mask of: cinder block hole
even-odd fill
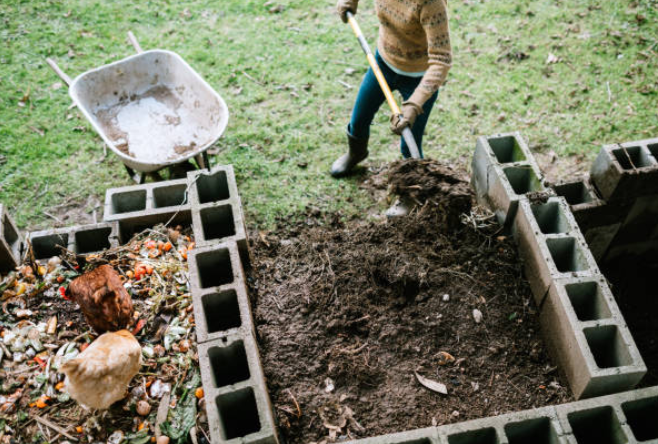
[[[569,205],[576,205],[590,202],[594,200],[594,197],[584,182],[580,181],[579,182],[567,183],[554,186],[554,189],[557,195],[564,197]]]
[[[226,440],[245,436],[259,431],[261,427],[256,400],[252,388],[248,387],[235,392],[228,393],[218,396],[216,400],[221,426],[221,430],[222,438]]]
[[[484,428],[482,429],[474,430],[466,432],[455,434],[448,437],[448,444],[499,444],[499,440],[494,428]]]
[[[565,233],[569,231],[570,227],[563,208],[558,202],[548,202],[544,204],[531,205],[532,211],[542,233],[547,234]]]
[[[199,283],[202,288],[206,288],[228,284],[233,281],[233,272],[229,250],[225,247],[220,249],[201,253],[196,255],[196,260],[198,271]]]
[[[539,179],[534,172],[529,166],[521,166],[519,167],[509,167],[504,169],[504,172],[515,193],[519,195],[542,190],[542,186]]]
[[[111,200],[112,214],[118,214],[145,210],[146,206],[146,190],[132,190],[134,191],[120,192],[112,195]]]
[[[488,139],[489,144],[499,163],[509,163],[523,161],[527,159],[515,137],[511,136],[505,136],[503,137],[496,137]]]
[[[613,325],[584,328],[585,336],[596,363],[599,368],[608,368],[630,365],[634,362],[631,357],[627,346],[624,342],[618,330],[618,326]]]
[[[590,282],[574,283],[565,285],[565,289],[577,317],[581,321],[589,321],[610,318],[611,314],[610,310],[599,283],[594,281]]]
[[[202,224],[204,240],[219,239],[230,236],[235,235],[236,231],[232,208],[230,204],[220,206],[202,209],[200,212],[201,224]]]
[[[611,151],[623,169],[628,169],[630,170],[649,166],[653,163],[649,155],[638,146],[633,146],[635,147],[619,148]]]
[[[575,238],[567,237],[565,238],[550,238],[546,240],[548,249],[555,264],[559,272],[575,272],[587,270],[589,268],[583,252],[581,248],[577,243]]]
[[[505,427],[505,434],[507,435],[509,444],[558,444],[558,436],[551,422],[550,418],[545,417],[543,418],[536,418],[514,423],[507,424]]]
[[[18,258],[20,246],[19,233],[18,233],[6,214],[4,214],[2,223],[3,231],[2,235],[5,241],[16,257]]]
[[[648,398],[627,402],[622,404],[622,408],[627,420],[627,423],[630,427],[635,437],[639,441],[646,441],[658,439],[658,398]]]
[[[34,254],[36,259],[48,259],[54,256],[59,256],[62,251],[59,247],[68,248],[68,234],[64,233],[65,234],[53,234],[45,236],[33,237],[30,240]]]
[[[208,349],[209,359],[215,387],[219,388],[249,379],[250,375],[246,352],[243,341],[237,341],[226,347],[213,347]]]
[[[649,146],[648,144],[648,149],[656,161],[658,161],[658,144],[650,144]]]
[[[103,228],[98,228],[81,231],[75,233],[75,253],[82,254],[97,252],[110,248],[110,242],[109,238],[112,232],[111,227],[101,227]]]
[[[153,214],[147,214],[126,220],[122,220],[118,221],[119,225],[119,235],[121,243],[126,243],[137,233],[139,233],[146,229],[152,228],[156,225],[169,222],[169,226],[181,225],[185,229],[192,225],[192,217],[190,209],[184,209],[180,211],[173,207],[170,211]],[[169,220],[173,217],[173,220]]]
[[[226,171],[219,171],[211,175],[201,174],[198,178],[196,184],[200,203],[205,203],[229,199],[230,195]]]
[[[207,325],[207,332],[212,333],[220,331],[224,331],[233,328],[237,328],[241,326],[241,320],[237,294],[235,290],[231,289],[218,293],[207,294],[202,297],[202,303]]]
[[[611,406],[606,406],[595,408],[568,413],[568,420],[578,444],[620,444],[628,442],[623,432],[618,419]]]
[[[179,185],[166,186],[153,189],[153,204],[154,208],[158,208],[182,205],[186,203],[187,197],[186,193],[187,187],[184,183]]]

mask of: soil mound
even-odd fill
[[[465,181],[448,167],[435,162],[396,162],[389,171],[389,189],[425,203],[409,217],[395,221],[344,224],[330,217],[323,221],[315,219],[268,234],[252,234],[253,267],[249,275],[261,355],[272,401],[283,434],[289,444],[370,436],[464,420],[568,401],[570,396],[549,360],[539,329],[537,315],[512,241],[496,234],[497,228],[493,223],[470,213],[471,197]],[[420,384],[417,375],[446,385],[447,395],[440,394]]]

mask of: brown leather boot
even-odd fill
[[[367,158],[368,154],[368,138],[364,139],[357,139],[347,132],[349,151],[334,162],[331,169],[331,175],[334,177],[342,177],[350,174],[353,168],[360,162]]]

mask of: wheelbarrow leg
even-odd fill
[[[124,166],[131,179],[135,182],[139,184],[141,184],[145,183],[146,179],[146,174],[144,173],[139,174],[137,173],[131,168],[124,164]]]
[[[210,167],[209,157],[207,151],[202,152],[204,153],[195,156],[195,160],[200,170],[201,169],[209,169]]]

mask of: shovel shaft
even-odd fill
[[[419,149],[417,145],[411,129],[407,125],[402,132],[402,136],[406,143],[412,158],[417,159],[421,158]]]
[[[400,114],[400,110],[380,68],[376,61],[374,56],[354,16],[351,12],[347,12],[348,22],[357,38],[368,60],[369,64],[373,71],[392,111],[396,114]]]
[[[395,114],[401,116],[401,111],[379,66],[353,14],[347,11],[348,22],[357,38],[363,51],[366,56],[370,66],[379,84],[391,110]],[[408,126],[403,130],[402,135],[408,147],[412,157],[416,159],[420,159],[420,152],[410,129]]]

